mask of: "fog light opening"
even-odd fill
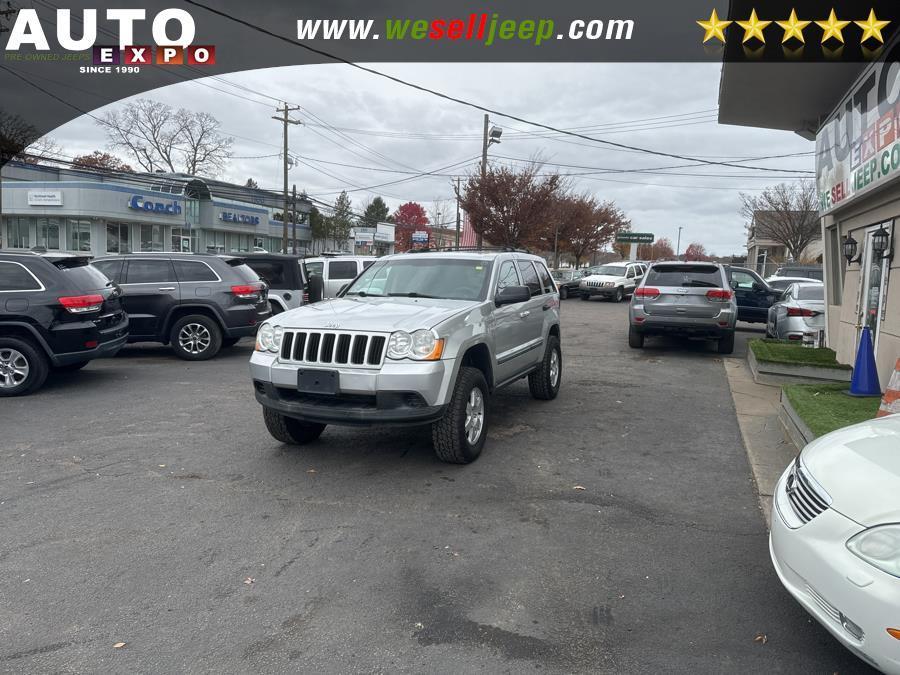
[[[845,630],[858,640],[862,640],[864,636],[864,630],[856,624],[842,613],[840,613],[840,621]]]

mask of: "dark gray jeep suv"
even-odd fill
[[[182,253],[136,253],[99,258],[93,264],[122,289],[122,301],[130,320],[130,342],[160,342],[171,345],[176,355],[184,360],[204,360],[214,357],[221,348],[233,345],[242,337],[254,335],[259,324],[271,315],[266,286],[240,256]]]

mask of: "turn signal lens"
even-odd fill
[[[890,628],[886,629],[888,633],[889,634],[896,639],[900,640],[900,629],[894,628]]]
[[[96,294],[73,296],[62,297],[58,298],[59,303],[69,312],[75,314],[90,312],[99,310],[103,303],[103,296]]]

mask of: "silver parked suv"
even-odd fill
[[[642,349],[646,335],[679,335],[717,340],[719,353],[728,354],[733,352],[737,307],[735,295],[728,282],[728,277],[723,267],[716,263],[686,262],[666,262],[653,264],[634,293],[629,309],[629,346]]]
[[[327,425],[431,424],[434,450],[443,461],[468,464],[479,456],[486,440],[490,418],[490,395],[497,389],[527,376],[533,398],[554,399],[559,391],[562,367],[558,292],[542,259],[519,251],[425,252],[381,257],[343,290],[338,298],[275,315],[261,326],[250,367],[257,400],[263,405],[265,423],[272,436],[285,443],[304,444],[317,439]]]

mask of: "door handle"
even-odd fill
[[[157,289],[160,291],[174,291],[177,289],[174,287],[161,287]]]
[[[519,313],[519,316],[524,319],[530,315],[530,311],[528,310],[526,310]]]

